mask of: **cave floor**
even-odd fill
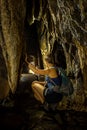
[[[54,113],[55,112],[47,112],[43,110],[41,104],[37,101],[34,99],[33,94],[30,94],[28,90],[27,92],[26,85],[24,89],[23,87],[25,83],[24,83],[22,87],[21,91],[17,90],[16,94],[10,98],[11,99],[5,101],[0,104],[0,130],[6,129],[13,130],[86,130],[87,128],[87,113],[85,112],[80,112],[69,110],[59,110]]]

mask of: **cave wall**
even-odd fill
[[[8,96],[10,88],[9,85],[7,78],[7,71],[5,62],[2,52],[1,45],[0,48],[0,99],[6,98]]]
[[[24,24],[26,9],[25,5],[26,5],[25,1],[21,1],[17,0],[19,1],[5,0],[0,0],[0,19],[1,17],[0,24],[1,24],[0,31],[1,38],[0,40],[0,44],[2,48],[2,49],[6,64],[8,76],[9,85],[12,92],[14,93],[17,86],[18,80],[19,71],[20,61],[22,51],[24,42],[24,36],[23,32],[24,28]]]
[[[75,90],[73,98],[74,102],[74,104],[78,104],[78,109],[80,109],[79,105],[82,106],[86,100],[87,94],[87,85],[86,87],[87,81],[87,71],[86,73],[87,67],[87,63],[86,59],[87,53],[86,55],[87,49],[87,23],[86,25],[87,17],[87,13],[86,8],[87,2],[86,0],[80,1],[75,1],[66,0],[68,1],[60,0],[55,0],[55,3],[53,0],[49,0],[45,1],[41,0],[43,1],[39,1],[39,3],[35,4],[35,1],[32,2],[32,8],[33,6],[31,13],[32,11],[32,17],[30,17],[31,15],[29,15],[28,20],[30,25],[34,23],[36,21],[38,21],[37,27],[39,40],[41,47],[41,51],[44,59],[45,52],[52,52],[54,45],[55,41],[57,41],[56,43],[58,46],[61,45],[63,49],[62,53],[63,52],[64,53],[66,62],[66,68],[67,74],[72,76],[71,80],[72,80],[74,87]],[[57,55],[57,49],[54,53],[54,55]],[[39,11],[37,11],[37,14],[35,11],[38,7]]]
[[[28,22],[29,26],[32,26],[36,21],[36,25],[35,32],[37,29],[37,37],[40,47],[42,56],[44,57],[45,53],[50,52],[52,52],[54,47],[54,43],[56,43],[57,47],[61,46],[63,54],[64,54],[65,69],[66,69],[68,75],[73,75],[74,79],[71,79],[73,83],[75,90],[74,96],[71,98],[75,99],[74,102],[83,105],[86,99],[87,95],[87,63],[86,56],[87,58],[87,9],[86,11],[87,5],[87,1],[85,0],[78,0],[80,1],[75,0],[71,1],[72,0],[54,0],[44,0],[28,0],[24,1],[24,0],[19,1],[19,0],[15,1],[9,0],[0,0],[0,33],[1,37],[0,39],[0,43],[5,61],[7,69],[7,72],[9,85],[13,93],[14,93],[17,86],[20,73],[20,70],[21,58],[23,54],[24,50],[25,42],[27,42],[24,36],[25,30],[24,32],[25,28],[26,21]],[[58,55],[59,55],[59,51],[56,49],[54,52],[54,56],[56,61],[59,60]],[[60,51],[60,56],[62,54]]]

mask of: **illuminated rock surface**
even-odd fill
[[[27,1],[23,0],[15,0],[15,2],[11,0],[0,0],[0,45],[2,49],[2,51],[0,54],[4,56],[4,59],[0,64],[2,68],[2,63],[7,65],[6,66],[5,68],[7,77],[3,77],[9,84],[9,85],[7,93],[8,96],[8,92],[11,88],[11,92],[14,93],[19,83],[19,79],[21,70],[21,67],[23,63],[24,55],[25,52],[35,55],[38,60],[37,62],[41,66],[43,65],[42,64],[41,60],[43,59],[44,55],[47,51],[52,51],[55,58],[56,63],[65,68],[67,73],[70,76],[74,86],[75,90],[75,91],[70,100],[64,98],[62,102],[59,104],[59,108],[62,109],[71,109],[81,111],[86,111],[87,109],[86,103],[87,95],[87,40],[87,1],[85,0],[81,1],[59,0],[46,0],[47,1],[41,0],[38,1],[34,0]],[[67,105],[69,101],[70,106],[67,106]],[[2,78],[2,73],[0,75]],[[41,58],[41,53],[42,55],[42,59]]]

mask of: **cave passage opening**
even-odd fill
[[[30,26],[28,22],[26,22],[25,27],[25,37],[26,43],[25,47],[26,45],[25,50],[27,55],[31,57],[32,55],[34,57],[34,61],[36,66],[43,68],[43,62],[41,53],[39,39],[38,40],[37,26],[37,22],[35,22],[31,25]]]

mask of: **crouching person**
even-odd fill
[[[51,54],[48,54],[45,58],[46,69],[39,69],[34,66],[34,65],[29,63],[28,66],[35,74],[43,75],[45,76],[45,80],[44,82],[38,81],[33,81],[32,84],[32,88],[34,95],[35,98],[43,104],[44,104],[45,109],[49,109],[48,107],[52,105],[54,108],[52,109],[55,109],[56,105],[54,104],[56,104],[60,101],[61,101],[63,96],[62,95],[60,92],[59,94],[57,90],[57,92],[53,90],[54,84],[54,83],[59,86],[61,85],[61,78],[59,74],[58,76],[58,72],[56,70],[56,66],[54,64],[53,59]]]

